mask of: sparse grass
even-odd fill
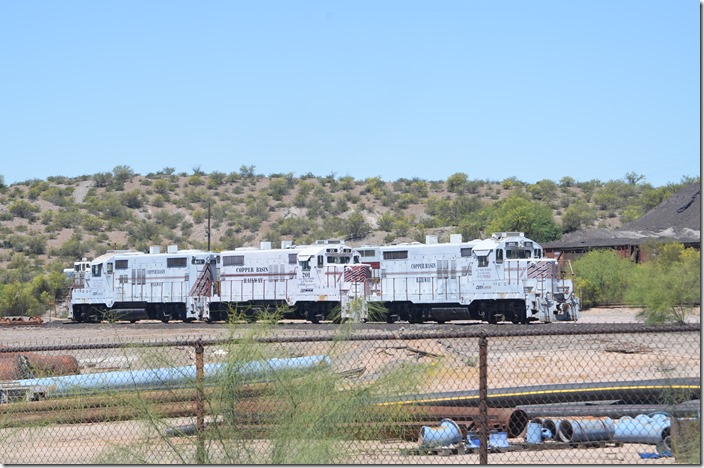
[[[256,375],[251,374],[252,363],[266,363],[273,359],[291,357],[290,351],[262,342],[257,338],[269,336],[272,324],[260,323],[243,329],[233,326],[239,337],[225,346],[222,372],[205,388],[206,406],[211,422],[200,436],[188,435],[172,438],[167,435],[167,430],[175,426],[159,413],[159,404],[145,393],[132,394],[132,400],[123,400],[125,404],[140,411],[139,428],[139,443],[113,444],[91,461],[100,464],[155,463],[168,462],[186,464],[254,464],[327,464],[342,463],[355,457],[352,440],[379,440],[396,422],[409,420],[409,415],[397,407],[382,409],[373,405],[378,398],[407,393],[415,391],[429,371],[428,365],[403,365],[386,372],[373,382],[353,384],[334,371],[334,363],[343,351],[339,345],[346,332],[341,328],[340,340],[334,340],[324,355],[333,365],[317,365],[303,369],[281,370],[261,365]],[[152,366],[163,367],[165,352],[144,359]]]
[[[675,458],[676,463],[697,465],[701,465],[701,418],[694,418],[682,420],[673,419],[673,424],[671,428],[672,451]]]

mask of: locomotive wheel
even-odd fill
[[[497,324],[497,318],[494,312],[489,312],[487,315],[487,322],[490,324]]]
[[[519,315],[514,314],[512,321],[513,324],[527,324],[528,322],[525,311],[518,314]]]
[[[412,309],[409,311],[408,322],[414,324],[419,324],[424,322],[423,318],[423,314],[421,310],[416,310]]]

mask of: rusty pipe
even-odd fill
[[[0,355],[0,381],[5,380],[14,380],[26,378],[27,374],[27,371],[22,369],[22,367],[17,355]]]
[[[426,418],[447,418],[452,419],[457,422],[464,422],[469,430],[476,430],[479,424],[480,408],[476,407],[456,406],[423,406],[403,407],[401,411],[406,411],[412,416]],[[528,423],[528,416],[526,412],[520,409],[504,408],[487,408],[487,423],[489,428],[497,428],[507,432],[508,437],[519,437],[525,430]]]
[[[53,375],[58,376],[78,374],[80,369],[78,361],[73,355],[44,355],[33,353],[23,353],[19,356],[26,358],[34,376],[49,376]]]
[[[6,354],[0,354],[0,380],[18,380],[30,378],[37,376],[61,376],[65,375],[78,374],[80,367],[76,358],[71,355],[43,355],[35,353],[10,353]]]

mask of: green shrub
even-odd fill
[[[681,244],[673,243],[666,243],[655,247],[654,257],[651,261],[638,265],[626,298],[630,304],[644,307],[638,318],[649,324],[655,324],[672,322],[685,324],[687,316],[691,314],[695,305],[700,304],[701,279],[700,252],[692,248],[685,249]]]
[[[447,182],[447,191],[457,193],[462,193],[466,190],[466,186],[468,179],[468,175],[462,172],[458,172],[448,177]]]
[[[3,286],[2,295],[0,298],[0,316],[37,316],[42,314],[44,310],[44,306],[32,293],[32,285],[28,283],[16,282]]]
[[[35,213],[39,212],[39,207],[25,200],[21,199],[12,202],[8,207],[9,212],[16,216],[27,219],[32,220],[34,219]]]
[[[609,250],[594,250],[585,254],[573,262],[573,266],[576,276],[575,287],[584,309],[599,305],[613,303],[623,303],[629,286],[632,280],[634,266],[630,260],[619,257],[616,252]]]
[[[360,211],[354,211],[348,218],[345,224],[344,232],[343,234],[349,239],[358,239],[364,237],[371,229],[364,216]]]
[[[508,198],[496,203],[489,211],[489,222],[486,229],[487,233],[500,232],[524,232],[526,236],[538,242],[545,242],[557,239],[561,236],[562,230],[553,219],[552,210],[547,206],[532,202],[520,196],[513,195]]]
[[[386,232],[391,232],[393,229],[393,225],[395,220],[395,216],[390,212],[385,212],[378,217],[376,221],[377,229]]]

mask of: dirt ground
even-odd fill
[[[673,339],[673,334],[566,335],[527,337],[498,337],[489,339],[489,388],[557,383],[598,382],[700,376],[700,335],[690,333],[680,339]],[[281,343],[276,345],[282,354],[291,356],[321,354],[331,354],[333,370],[342,371],[364,368],[357,382],[370,382],[401,363],[426,363],[434,366],[419,390],[424,393],[459,391],[478,388],[477,343],[475,339],[442,338],[438,339],[354,341],[341,343],[325,341]],[[115,451],[118,445],[139,444],[143,439],[141,423],[133,422],[108,423],[38,428],[31,430],[0,430],[0,439],[5,446],[0,463],[83,463],[95,461],[97,455]],[[105,324],[68,324],[65,320],[48,318],[45,326],[0,327],[0,343],[5,346],[165,341],[224,338],[245,329],[219,324],[194,324],[150,322]],[[641,459],[637,452],[655,452],[655,446],[626,444],[622,447],[525,451],[489,455],[490,464],[582,464],[654,464],[673,463],[673,458]],[[402,455],[401,448],[414,448],[418,444],[396,440],[380,442],[355,442],[365,464],[477,464],[479,455]],[[129,350],[92,349],[74,352],[84,373],[139,367],[145,356]],[[637,310],[622,308],[595,308],[583,312],[578,323],[534,324],[529,327],[578,327],[582,325],[605,323],[634,323]],[[449,330],[478,326],[472,323],[411,325],[406,323],[359,325],[355,331],[361,333],[400,333]],[[325,323],[317,325],[285,320],[271,329],[276,336],[331,336],[339,331],[339,326]],[[184,364],[193,363],[194,354],[191,348],[183,347],[170,350],[170,358]],[[217,361],[227,351],[218,346],[206,348],[206,362]],[[184,463],[170,458],[174,454],[159,455],[155,446],[155,460],[165,463]],[[698,309],[689,321],[700,322]],[[165,442],[157,437],[157,444],[171,445],[179,441]],[[179,442],[192,449],[190,438]],[[496,327],[515,327],[511,324],[500,324]],[[363,462],[357,458],[349,463]]]

